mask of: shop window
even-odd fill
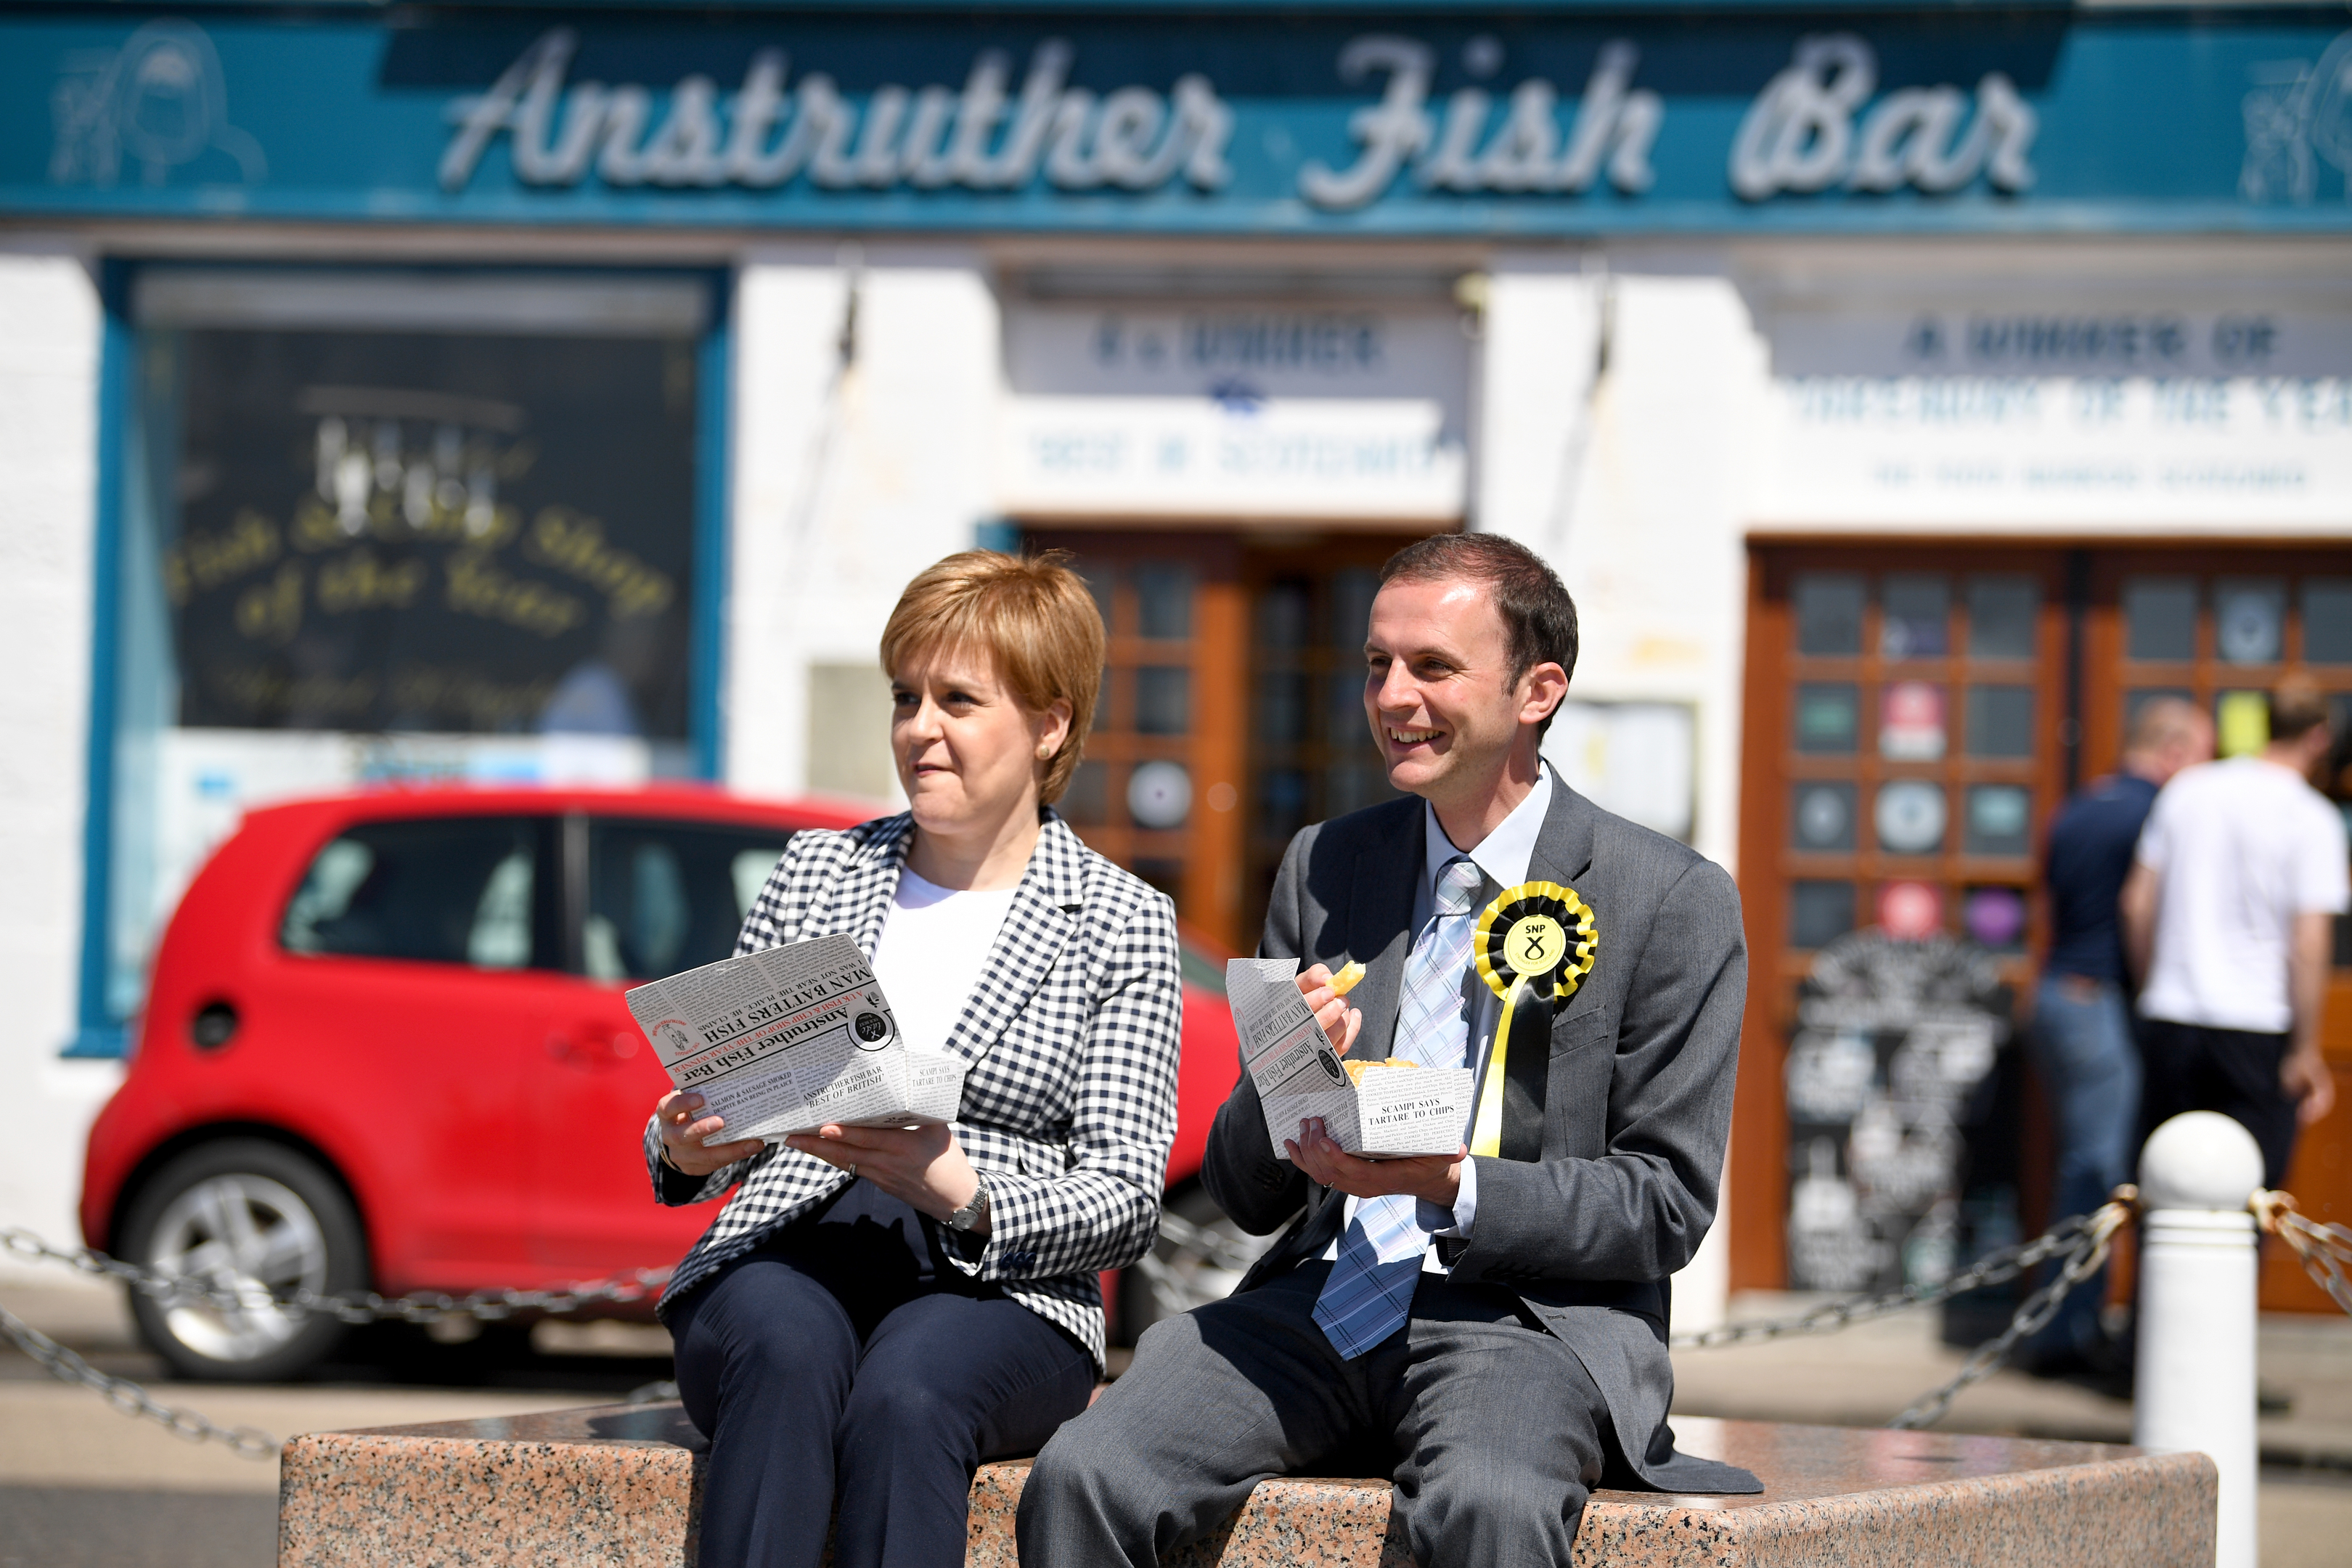
[[[2006,784],[1978,784],[1968,787],[1965,847],[1969,854],[2009,857],[2022,856],[2030,852],[2031,795],[2023,786]]]
[[[2126,658],[2135,662],[2185,662],[2195,658],[2198,596],[2193,579],[2168,577],[2137,577],[2126,581],[2121,593]]]
[[[1811,753],[1850,753],[1855,749],[1858,726],[1857,687],[1851,682],[1806,683],[1798,688],[1795,705],[1796,750]]]
[[[1824,946],[1853,928],[1853,885],[1843,880],[1801,880],[1791,884],[1791,946],[1808,951]]]
[[[2223,663],[2237,665],[2263,665],[2275,663],[2283,658],[2285,591],[2281,580],[2221,578],[2216,583],[2213,598],[2216,655]]]
[[[1885,784],[1878,790],[1874,807],[1874,820],[1879,847],[1886,853],[1903,856],[1931,855],[1942,849],[1948,812],[1943,787],[1930,782],[1906,779]]]
[[[1941,657],[1948,650],[1949,581],[1941,574],[1895,574],[1885,579],[1879,651],[1885,659],[1897,660]]]
[[[1976,660],[2031,659],[2034,653],[2035,627],[2040,598],[2038,583],[2030,576],[2015,574],[1979,575],[1969,578],[1968,605],[1968,656]]]
[[[2307,578],[2303,584],[2303,635],[2305,661],[2315,665],[2352,665],[2352,578]]]
[[[1839,656],[1860,652],[1865,592],[1864,581],[1858,574],[1810,572],[1797,576],[1792,592],[1799,653],[1811,656]]]
[[[697,438],[710,416],[700,374],[708,290],[696,280],[497,275],[417,277],[154,268],[133,279],[116,602],[116,763],[91,939],[103,946],[105,984],[83,1006],[94,1029],[137,1006],[152,938],[194,869],[252,803],[388,779],[634,782],[706,770],[715,702],[698,634],[707,585],[697,580],[698,531],[717,526],[697,496]]]
[[[2033,749],[2034,689],[2029,686],[1979,686],[1969,688],[1967,721],[1968,753],[1974,758],[2031,758]]]
[[[1851,850],[1854,844],[1854,788],[1851,784],[1807,782],[1796,784],[1793,795],[1792,846],[1801,851],[1817,852]]]
[[[1191,731],[1191,671],[1187,668],[1147,666],[1135,670],[1135,730],[1140,734],[1160,736],[1181,736]]]

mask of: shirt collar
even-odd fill
[[[1553,784],[1551,769],[1548,763],[1540,763],[1538,779],[1527,796],[1467,856],[1498,887],[1508,889],[1526,880],[1535,847],[1549,811]],[[1424,803],[1425,861],[1423,892],[1433,900],[1436,878],[1447,861],[1465,852],[1455,847],[1446,836],[1432,806]]]

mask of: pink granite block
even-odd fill
[[[1762,1496],[1731,1498],[1601,1491],[1590,1502],[1577,1541],[1577,1562],[1595,1568],[1783,1568],[1831,1563],[1859,1568],[2088,1568],[2126,1562],[2155,1568],[2200,1568],[2213,1561],[2216,1470],[2201,1454],[2155,1455],[2112,1446],[1699,1420],[1677,1424],[1685,1448],[1754,1469],[1768,1485]],[[280,1568],[693,1568],[700,1442],[674,1405],[606,1408],[309,1436],[289,1445],[281,1478]],[[1171,1568],[1410,1568],[1382,1480],[1281,1479],[1263,1482],[1223,1530],[1167,1559]],[[973,1568],[1017,1568],[1013,1523],[1028,1462],[983,1466],[974,1480],[967,1562]]]

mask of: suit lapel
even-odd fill
[[[1051,973],[1077,923],[1083,906],[1084,847],[1057,814],[1047,812],[1036,847],[979,981],[949,1042],[949,1048],[972,1062],[988,1054]]]
[[[1502,1158],[1530,1162],[1541,1159],[1545,1101],[1549,1072],[1550,1019],[1538,1017],[1515,1026],[1507,1059],[1499,1153]],[[1554,774],[1552,797],[1529,862],[1529,880],[1549,880],[1586,893],[1578,881],[1591,871],[1595,808]],[[1596,993],[1589,974],[1561,1018],[1576,1012]],[[1602,963],[1608,951],[1604,933],[1601,946]]]
[[[1351,1055],[1359,1058],[1385,1059],[1391,1055],[1401,1000],[1402,973],[1412,938],[1412,922],[1416,882],[1425,861],[1423,803],[1416,798],[1395,811],[1396,826],[1357,854],[1346,923],[1348,937],[1347,956],[1366,965],[1367,973],[1349,1000],[1364,1014],[1364,1026]]]

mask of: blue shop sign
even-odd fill
[[[1738,6],[1712,14],[1635,12],[1612,19],[1382,12],[1344,20],[1326,12],[992,16],[746,13],[689,21],[614,11],[289,15],[207,11],[201,19],[17,14],[0,20],[0,213],[32,215],[957,230],[1543,236],[1640,231],[2342,230],[2352,226],[2352,34],[2336,18],[2294,13],[2222,17],[2030,11],[1786,17]]]

